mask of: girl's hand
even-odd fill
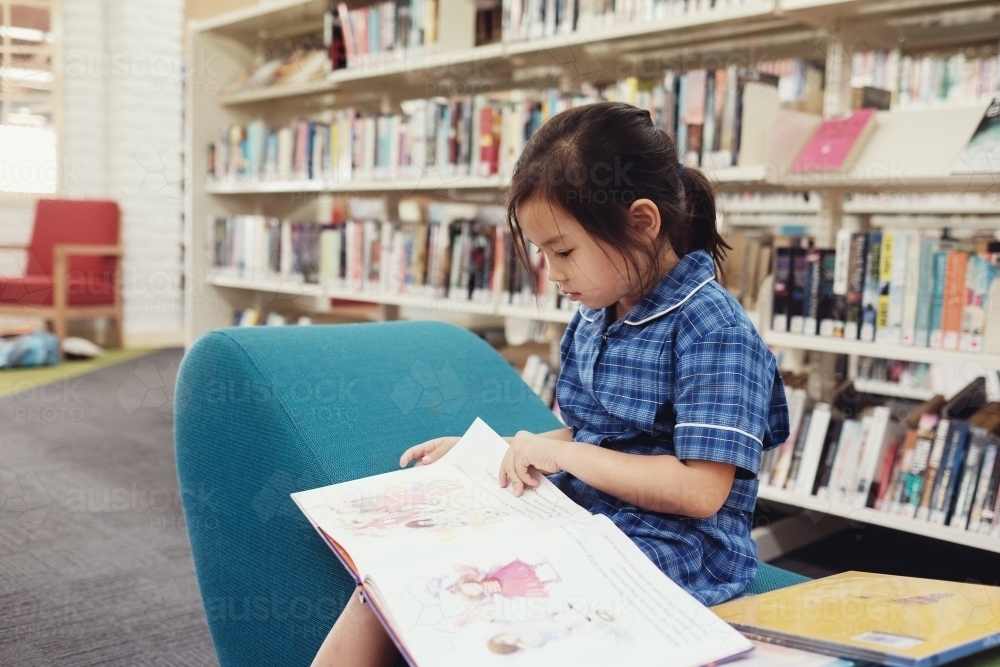
[[[414,446],[405,451],[400,459],[400,467],[404,468],[412,461],[416,461],[415,466],[430,464],[436,461],[449,451],[457,444],[460,439],[459,437],[439,437]]]
[[[557,460],[559,451],[567,444],[565,442],[544,437],[525,431],[519,431],[510,441],[510,446],[503,460],[499,474],[500,487],[507,488],[508,482],[512,483],[514,496],[520,496],[525,486],[536,487],[541,483],[531,475],[532,470],[548,475],[562,470]]]

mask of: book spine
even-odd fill
[[[966,453],[960,479],[957,485],[951,516],[946,519],[946,524],[953,528],[964,530],[968,527],[974,498],[985,448],[988,441],[988,433],[982,428],[971,426],[970,431],[970,441]]]
[[[938,476],[948,443],[950,431],[954,428],[950,419],[941,419],[938,423],[933,442],[933,446],[926,461],[919,497],[919,502],[915,516],[921,520],[928,520],[934,503],[934,494],[939,481]]]
[[[809,335],[817,335],[819,331],[819,312],[821,297],[821,291],[823,287],[823,258],[822,251],[811,249],[806,254],[805,300],[804,315],[802,333]]]
[[[935,524],[944,524],[951,508],[953,503],[955,489],[963,460],[970,426],[963,420],[952,420],[952,425],[949,430],[948,439],[931,495],[928,521]]]
[[[827,335],[840,338],[844,338],[847,310],[847,296],[849,287],[851,243],[852,233],[847,229],[842,229],[837,232],[835,246],[829,333],[825,333],[825,328],[821,325],[821,335]]]
[[[929,346],[931,308],[934,296],[934,260],[937,244],[937,240],[931,237],[921,238],[919,245],[919,257],[917,266],[916,287],[915,293],[916,303],[914,315],[912,345],[924,347]],[[908,277],[909,284],[914,285],[914,277],[911,273]],[[904,344],[906,344],[906,326],[904,322]]]
[[[804,446],[798,463],[798,467],[788,485],[794,492],[800,495],[809,495],[813,488],[824,445],[830,425],[831,415],[831,408],[828,404],[818,403],[814,407]]]
[[[810,493],[817,496],[821,494],[821,489],[825,489],[828,485],[831,472],[839,445],[844,424],[844,420],[839,418],[832,418],[823,447],[823,451],[820,457],[820,463],[817,468],[814,481]]]
[[[889,314],[890,296],[893,262],[899,260],[894,260],[895,250],[896,232],[886,231],[882,235],[878,264],[878,295],[876,305],[875,330],[874,341],[889,343]]]
[[[934,253],[933,268],[933,288],[928,327],[929,334],[928,347],[940,349],[943,345],[942,321],[945,298],[945,291],[948,255],[948,251],[938,251]]]
[[[965,291],[968,256],[966,252],[958,250],[948,252],[947,261],[944,300],[942,314],[942,348],[948,350],[958,350],[959,338],[961,329],[962,313],[965,302]]]
[[[887,344],[898,345],[902,343],[905,304],[909,293],[915,292],[916,284],[914,280],[913,288],[908,289],[907,275],[909,271],[916,272],[916,266],[910,264],[911,258],[911,244],[916,248],[915,237],[909,233],[897,232],[894,237],[893,260],[891,266],[891,275],[889,289],[889,298],[887,318],[887,332],[883,339]]]
[[[930,465],[931,457],[935,455],[938,462],[946,442],[950,420],[939,420],[935,415],[925,414],[918,425],[918,438],[915,449],[912,466],[907,477],[907,487],[905,491],[905,502],[901,507],[901,514],[926,520],[926,513],[929,502],[931,489],[936,469],[931,470]]]
[[[864,290],[862,296],[862,309],[859,338],[872,343],[875,339],[876,318],[880,292],[880,283],[879,260],[881,253],[882,234],[878,232],[869,232],[868,237],[867,253],[864,266]]]
[[[775,249],[775,261],[773,291],[772,330],[780,332],[788,331],[789,317],[789,305],[792,275],[792,247],[780,247]]]
[[[997,523],[1000,515],[1000,444],[994,435],[991,439],[994,444],[998,444],[998,449],[995,457],[991,474],[982,498],[978,533],[983,534],[990,534]]]
[[[868,252],[868,235],[862,232],[852,234],[851,240],[849,264],[848,286],[846,296],[846,311],[844,337],[853,340],[858,339],[862,322],[864,286],[865,282],[865,263]]]

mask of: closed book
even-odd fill
[[[843,171],[848,170],[873,131],[876,123],[874,109],[861,109],[844,114],[828,118],[823,121],[797,157],[792,168],[793,173],[825,171]]]
[[[836,416],[831,416],[830,422],[824,442],[822,451],[812,487],[809,492],[813,495],[818,495],[820,489],[828,485],[830,473],[834,462],[839,444],[844,423],[844,419]]]
[[[945,294],[948,255],[948,251],[935,251],[933,261],[933,286],[928,325],[929,336],[928,341],[928,347],[942,349],[943,334],[942,329],[942,323]]]
[[[780,109],[778,89],[779,77],[754,70],[744,70],[739,73],[737,112],[739,123],[738,133],[734,132],[734,150],[738,156],[737,161],[738,166],[752,166],[764,163],[767,158],[767,145],[768,129],[772,124]]]
[[[946,518],[946,523],[952,528],[964,530],[968,527],[980,471],[986,446],[989,444],[989,434],[984,428],[970,424],[969,441],[955,494],[955,498],[950,516]]]
[[[789,326],[788,330],[792,333],[803,333],[807,295],[809,288],[809,272],[808,257],[809,249],[802,247],[792,247],[792,276],[789,299]]]
[[[870,488],[875,479],[879,463],[883,458],[889,424],[890,410],[887,406],[877,406],[872,410],[870,425],[858,457],[856,468],[851,477],[851,488],[855,506],[866,506]]]
[[[788,331],[789,308],[792,274],[792,247],[777,247],[774,252],[775,259],[772,310],[772,330],[780,332]]]
[[[794,483],[800,467],[802,452],[804,448],[809,430],[812,422],[814,411],[810,410],[806,412],[803,418],[792,454],[790,467],[786,476],[779,488],[787,488],[794,487]],[[779,486],[776,482],[774,485]]]
[[[766,478],[761,480],[761,485],[771,485],[779,488],[783,488],[789,473],[795,446],[798,440],[803,421],[808,409],[808,397],[806,391],[802,389],[792,389],[788,398],[789,422],[790,427],[788,439],[777,449],[779,453],[773,467]]]
[[[905,477],[905,485],[902,491],[897,514],[925,519],[927,514],[920,516],[921,511],[925,512],[929,502],[931,485],[927,484],[929,463],[936,445],[940,439],[940,453],[946,441],[950,421],[939,419],[938,415],[926,412],[918,421],[916,442],[911,466]],[[928,498],[924,504],[924,495]],[[941,454],[938,453],[938,462]]]
[[[791,647],[814,651],[837,657],[899,667],[930,667],[947,663],[1000,644],[1000,587],[850,571],[757,595],[742,597],[711,608],[718,616],[748,637]]]
[[[848,269],[848,280],[846,296],[844,338],[854,340],[859,337],[863,311],[863,298],[865,282],[865,264],[868,252],[868,234],[860,231],[851,235]]]
[[[882,234],[878,266],[879,278],[877,299],[876,303],[875,334],[874,339],[878,342],[888,342],[890,291],[895,244],[897,233],[893,231],[886,231]]]
[[[938,423],[937,428],[934,433],[933,442],[926,459],[922,482],[920,488],[919,500],[916,509],[915,518],[922,520],[928,520],[934,503],[934,493],[939,481],[938,477],[948,443],[953,420],[942,418]]]
[[[796,471],[785,486],[800,495],[810,495],[814,486],[829,428],[832,414],[830,405],[825,403],[818,403],[814,406]]]
[[[886,486],[880,490],[880,495],[876,498],[875,509],[892,513],[899,502],[902,484],[901,480],[911,464],[917,437],[917,433],[915,427],[907,430],[905,437],[895,456]]]
[[[881,256],[881,248],[882,236],[881,232],[870,232],[868,235],[867,254],[865,258],[864,281],[864,290],[862,296],[861,318],[859,336],[861,340],[871,342],[875,340],[875,330],[880,291],[880,281],[879,260]]]
[[[909,293],[916,291],[916,282],[911,289],[908,280],[908,276],[911,258],[911,243],[915,246],[914,240],[917,236],[904,232],[895,232],[894,237],[894,242],[888,290],[888,300],[886,328],[882,338],[883,342],[894,345],[902,344],[902,336],[905,306]],[[912,273],[916,273],[916,265]]]
[[[995,435],[988,433],[983,449],[978,477],[974,485],[975,491],[970,502],[967,530],[974,533],[979,532],[984,504],[984,500],[987,495],[995,466],[998,447],[998,441]]]
[[[980,123],[974,132],[968,143],[953,164],[951,170],[952,174],[987,172],[997,172],[1000,167],[1000,98],[994,98],[988,106]]]
[[[937,476],[935,480],[930,502],[928,522],[938,524],[944,524],[953,505],[955,492],[960,474],[968,441],[969,431],[969,424],[966,420],[953,419],[949,430],[948,441],[943,454]]]
[[[923,237],[920,242],[918,273],[916,280],[916,307],[914,316],[912,344],[916,346],[927,347],[929,343],[931,314],[934,292],[935,271],[934,262],[937,249],[937,239],[930,237]],[[903,343],[907,345],[907,329],[904,323],[904,336]],[[912,284],[913,278],[912,274],[907,277]]]
[[[957,350],[961,328],[962,313],[965,302],[966,271],[968,260],[968,254],[960,249],[948,252],[947,259],[945,285],[943,299],[941,328],[942,332],[942,348],[948,350]]]
[[[828,334],[821,322],[820,335],[826,335],[840,338],[844,337],[847,312],[847,296],[849,287],[850,259],[852,232],[846,228],[837,231],[834,255],[834,264],[830,318],[830,329]]]
[[[807,252],[806,259],[805,300],[804,315],[801,333],[815,336],[818,332],[818,318],[819,290],[822,283],[820,273],[822,268],[820,260],[820,255],[817,249],[810,248]]]
[[[998,515],[1000,515],[1000,443],[994,437],[993,442],[998,445],[998,450],[995,456],[992,471],[983,493],[982,500],[979,504],[980,508],[979,521],[977,531],[981,534],[990,534],[992,530],[998,523]]]
[[[815,308],[818,321],[816,328],[819,335],[830,337],[843,337],[842,297],[834,293],[834,276],[836,268],[836,251],[831,249],[819,250],[819,275],[820,281],[816,296],[817,303]]]

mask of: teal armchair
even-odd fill
[[[355,584],[291,500],[290,493],[394,470],[405,447],[442,435],[460,435],[478,415],[501,434],[554,429],[560,424],[500,355],[468,330],[437,322],[393,322],[373,324],[225,329],[208,333],[189,350],[180,368],[175,395],[175,441],[178,476],[193,557],[207,621],[221,667],[307,667],[353,591]],[[805,578],[762,564],[746,593],[753,594],[799,582]]]

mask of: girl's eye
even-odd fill
[[[571,254],[572,250],[567,250],[565,251],[555,252],[556,257],[564,258],[568,257]]]

